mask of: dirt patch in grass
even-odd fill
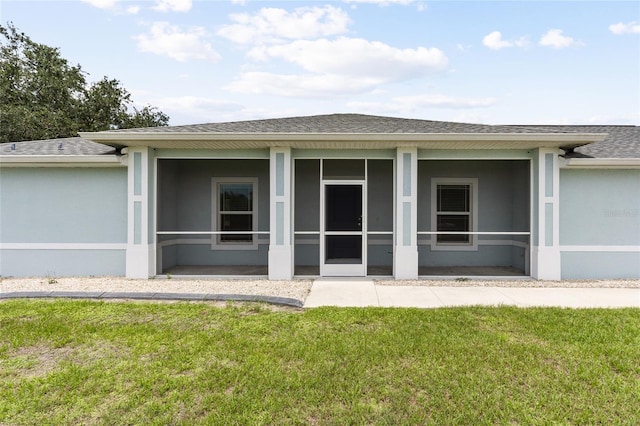
[[[16,350],[7,352],[11,361],[8,365],[8,371],[13,370],[13,375],[28,379],[42,377],[56,370],[61,363],[66,362],[71,362],[78,365],[83,366],[91,365],[101,360],[125,355],[126,350],[122,347],[118,347],[106,341],[95,341],[91,345],[69,346],[53,347],[43,344],[21,347]]]
[[[44,345],[35,345],[20,348],[14,351],[9,353],[15,367],[16,374],[25,378],[32,378],[44,376],[51,372],[58,366],[61,361],[68,359],[74,350],[70,347],[62,347],[54,348]]]

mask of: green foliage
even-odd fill
[[[481,307],[434,309],[322,308],[305,311],[270,309],[267,305],[229,304],[225,307],[202,303],[125,303],[78,301],[15,300],[0,302],[0,424],[385,424],[640,424],[640,363],[640,309],[581,309]]]
[[[86,82],[86,74],[79,65],[72,65],[60,55],[59,49],[36,43],[10,23],[6,27],[0,25],[0,142],[7,142],[75,136],[80,131],[97,131],[122,128],[166,126],[170,117],[151,106],[146,106],[139,110],[132,106],[131,95],[118,80],[106,78],[90,85]]]

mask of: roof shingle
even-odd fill
[[[98,143],[79,137],[66,138],[32,141],[14,142],[4,143],[0,144],[0,155],[98,155],[116,155],[116,149],[110,146]]]
[[[163,127],[156,127],[108,131],[104,133],[132,132],[137,133],[189,133],[193,132],[228,133],[299,133],[303,134],[316,133],[324,134],[331,133],[347,134],[351,133],[366,134],[391,134],[395,133],[416,134],[453,133],[553,133],[557,131],[546,129],[530,129],[525,126],[502,126],[427,120],[389,117],[358,114],[331,114],[323,115],[216,123]]]
[[[640,126],[606,125],[489,125],[400,118],[355,114],[331,114],[323,115],[216,123],[163,127],[157,127],[108,131],[100,133],[117,133],[124,132],[152,134],[157,133],[269,133],[310,134],[314,133],[327,134],[333,133],[344,134],[352,133],[365,134],[441,134],[508,133],[521,134],[544,133],[607,133],[605,140],[577,148],[566,156],[604,158],[640,158]],[[78,137],[70,138],[0,144],[0,155],[115,155],[117,151],[109,146]]]

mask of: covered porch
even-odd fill
[[[458,124],[352,115],[334,116],[188,126],[171,130],[104,132],[87,135],[94,140],[120,147],[128,165],[128,231],[126,275],[133,278],[161,275],[249,275],[288,280],[295,276],[391,276],[399,280],[433,276],[529,276],[540,279],[558,279],[560,275],[558,184],[560,157],[565,149],[599,139],[602,135],[539,132],[507,127]]]
[[[161,155],[154,161],[156,190],[156,275],[270,277],[269,249],[272,236],[271,219],[271,179],[278,186],[278,173],[272,173],[270,158],[172,158]],[[415,179],[416,201],[415,228],[417,263],[413,277],[452,276],[530,276],[531,159],[487,160],[458,160],[418,159]],[[299,277],[346,276],[388,277],[397,275],[398,217],[403,220],[405,204],[398,204],[398,169],[395,150],[382,150],[367,154],[367,158],[348,157],[338,152],[311,153],[293,149],[290,166],[290,224],[282,226],[290,229],[292,274]]]

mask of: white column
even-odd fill
[[[417,225],[417,148],[397,148],[396,167],[395,227],[394,240],[394,278],[399,279],[416,279],[418,275]]]
[[[145,147],[128,148],[128,233],[126,255],[126,278],[148,278],[155,275],[155,247],[153,235],[150,235],[149,227],[150,209],[154,208],[150,204],[150,164],[149,149]]]
[[[533,217],[531,274],[533,278],[544,280],[561,280],[561,261],[559,245],[559,158],[560,150],[548,148],[542,148],[537,151],[534,161],[534,177],[537,181],[537,193],[532,194],[535,198]]]
[[[291,148],[272,147],[270,153],[270,193],[269,197],[270,213],[270,239],[268,261],[268,274],[270,280],[288,280],[293,278],[293,264],[291,206]]]

